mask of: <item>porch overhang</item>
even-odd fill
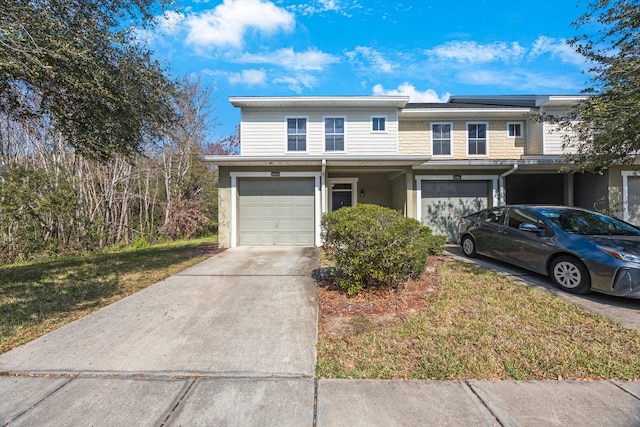
[[[323,163],[328,167],[404,167],[409,168],[418,166],[430,160],[432,156],[400,155],[379,155],[373,156],[359,155],[332,156],[334,155],[320,156],[280,156],[276,157],[258,156],[222,156],[204,155],[199,157],[201,161],[213,163],[219,166],[252,167],[268,166],[287,167],[316,167],[321,168]]]
[[[542,173],[568,171],[572,170],[574,166],[566,161],[562,156],[546,156],[534,157],[526,156],[526,158],[516,159],[494,160],[480,160],[476,159],[472,160],[432,160],[426,163],[413,167],[414,170],[422,170],[426,171],[433,170],[453,169],[458,170],[496,170],[497,172],[511,170],[516,164],[519,170],[515,173],[533,173],[538,172]]]

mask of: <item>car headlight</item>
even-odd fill
[[[640,256],[633,255],[631,254],[610,248],[601,246],[598,248],[617,259],[629,262],[640,263]]]

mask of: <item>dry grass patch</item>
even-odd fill
[[[148,286],[197,263],[218,252],[216,239],[209,238],[190,241],[185,241],[114,252],[107,252],[59,259],[0,266],[0,354],[34,339]]]
[[[429,267],[421,279],[407,284],[405,289],[389,292],[380,291],[349,298],[327,283],[320,286],[320,333],[318,351],[317,376],[326,378],[435,379],[529,379],[565,379],[586,380],[609,379],[640,380],[640,333],[623,327],[614,322],[562,301],[541,291],[517,285],[506,277],[474,266],[453,261],[448,256],[431,257]]]

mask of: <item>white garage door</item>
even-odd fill
[[[313,246],[315,242],[314,227],[315,223],[314,208],[315,204],[314,197],[315,183],[314,179],[239,179],[238,184],[238,190],[239,244],[245,246],[281,245],[286,246]]]
[[[640,177],[636,177],[630,176],[628,179],[628,205],[629,217],[628,222],[629,222],[635,225],[640,225]]]
[[[431,228],[433,234],[442,234],[447,235],[450,241],[456,241],[459,217],[488,207],[490,183],[486,181],[432,181],[422,180],[421,222]]]

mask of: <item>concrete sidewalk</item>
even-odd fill
[[[317,387],[317,426],[328,426],[475,426],[640,426],[640,383],[598,381],[594,382],[554,381],[397,381],[365,380],[319,380]]]
[[[218,425],[241,426],[412,426],[425,425],[448,426],[640,426],[640,383],[597,381],[591,382],[558,381],[534,382],[331,380],[315,380],[308,378],[135,378],[79,375],[74,377],[55,376],[39,377],[0,377],[0,424],[14,426],[121,426],[125,425],[148,426],[168,425],[177,426],[207,426]]]
[[[517,426],[640,426],[640,383],[551,381],[546,382],[314,380],[317,333],[317,289],[312,274],[318,263],[316,250],[301,248],[236,248],[222,253],[198,265],[19,348],[0,356],[0,425],[19,426],[193,426],[314,426],[512,425]]]

